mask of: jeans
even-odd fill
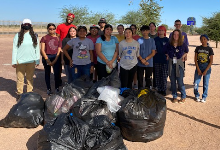
[[[90,73],[91,63],[90,64],[84,65],[73,65],[72,69],[71,67],[72,75],[72,81],[79,78],[80,77],[84,75],[88,76],[89,77],[90,77]]]
[[[181,94],[181,98],[184,99],[186,98],[185,86],[183,81],[184,73],[184,68],[183,68],[180,66],[179,65],[180,77],[176,77],[176,64],[173,64],[172,67],[172,69],[170,78],[171,82],[171,86],[172,94],[173,98],[177,98],[177,94],[176,83],[177,80],[178,87],[180,90]]]
[[[65,72],[68,79],[68,83],[69,85],[72,81],[72,70],[70,66],[68,65],[64,65]]]
[[[206,98],[208,94],[208,88],[209,82],[211,71],[211,66],[204,77],[203,75],[203,90],[202,98]],[[194,83],[194,91],[195,97],[200,97],[200,95],[198,91],[199,84],[201,80],[201,78],[202,76],[198,75],[197,69],[195,70]],[[201,71],[202,72],[204,72],[208,65],[208,63],[203,63],[205,64],[200,63],[198,64]]]
[[[59,88],[60,80],[60,65],[61,65],[60,61],[60,57],[59,57],[55,64],[52,66],[53,68],[55,83],[55,89]],[[45,80],[47,87],[48,90],[51,90],[50,79],[51,70],[51,66],[49,65],[47,65],[47,63],[45,59],[43,58],[42,57],[42,62],[44,66],[45,72]],[[48,58],[52,63],[55,58],[56,58],[56,54],[50,54],[52,55],[47,55]]]

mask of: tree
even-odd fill
[[[64,23],[66,20],[66,16],[67,18],[68,13],[73,13],[75,16],[75,20],[74,18],[73,24],[79,25],[88,24],[89,22],[88,17],[90,14],[88,7],[84,6],[84,7],[73,6],[72,5],[68,6],[65,6],[61,9],[60,13],[60,17]]]
[[[182,31],[187,33],[189,31],[190,27],[188,25],[184,24],[183,23],[181,29]]]
[[[164,7],[159,6],[159,4],[153,0],[141,0],[140,5],[139,3],[141,14],[142,15],[143,15],[142,19],[140,23],[143,25],[149,25],[150,22],[153,22],[158,25],[161,22],[160,19],[161,14],[160,16],[161,9]]]
[[[78,25],[85,25],[98,24],[98,22],[100,19],[101,18],[105,18],[107,22],[111,24],[115,24],[116,20],[115,21],[115,16],[114,14],[107,11],[104,13],[97,12],[95,13],[91,11],[88,10],[90,9],[86,6],[82,7],[74,6],[63,6],[65,7],[61,8],[60,15],[60,17],[64,23],[66,20],[67,14],[69,13],[73,13],[75,16],[75,20],[74,18],[73,24]]]
[[[216,13],[214,13],[212,17],[208,18],[204,17],[203,20],[203,26],[198,30],[195,31],[198,32],[201,34],[207,34],[210,39],[211,40],[215,41],[216,45],[216,49],[218,47],[218,43],[220,40],[220,31],[219,33],[220,29],[220,12]]]
[[[137,11],[131,10],[133,11],[129,11],[123,16],[122,17],[118,22],[124,24],[134,24],[140,22],[142,17],[139,11]]]

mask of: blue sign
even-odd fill
[[[187,20],[187,25],[196,25],[196,19],[193,17],[189,17]]]

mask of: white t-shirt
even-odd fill
[[[121,67],[125,69],[125,70],[129,70],[133,68],[138,62],[137,57],[139,57],[139,52],[140,44],[135,40],[134,40],[131,42],[126,42],[126,40],[124,40],[119,43],[119,56],[121,59],[120,58],[120,63]]]

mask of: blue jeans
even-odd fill
[[[180,88],[181,96],[182,99],[186,98],[185,86],[183,81],[184,73],[184,68],[183,68],[180,66],[179,65],[180,77],[176,77],[176,64],[173,64],[172,67],[171,75],[170,79],[171,81],[171,86],[172,94],[173,98],[177,98],[177,94],[176,83],[177,80],[178,88]]]
[[[208,94],[208,88],[209,82],[211,71],[211,66],[204,77],[203,75],[203,90],[202,98],[206,98]],[[199,76],[196,68],[195,72],[194,81],[194,91],[195,97],[200,97],[200,95],[198,91],[199,84],[201,80],[201,78],[202,76]],[[202,63],[198,64],[201,71],[202,72],[204,72],[208,65],[208,63],[200,64]]]
[[[70,66],[68,65],[64,65],[65,72],[68,79],[68,83],[69,85],[72,81],[72,70]]]
[[[88,65],[75,65],[71,68],[72,72],[72,81],[79,78],[80,77],[84,75],[88,76],[89,78],[90,76],[90,72],[91,64],[86,64]]]

